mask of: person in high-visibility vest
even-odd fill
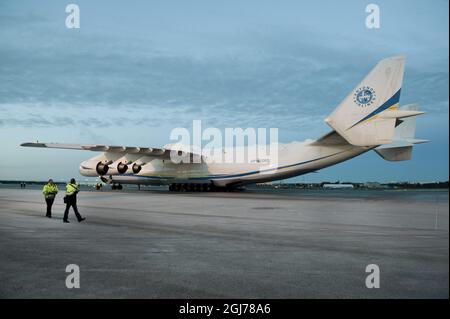
[[[68,184],[66,186],[66,195],[64,200],[66,204],[66,209],[65,209],[63,221],[66,223],[69,223],[68,219],[68,215],[70,207],[73,207],[73,209],[77,218],[78,222],[85,220],[85,218],[84,218],[79,214],[77,206],[77,195],[79,191],[79,186],[76,182],[74,178],[72,178]]]
[[[46,217],[51,218],[51,211],[56,195],[59,191],[57,186],[53,181],[52,179],[49,179],[48,183],[43,187],[43,192],[47,206],[46,215]]]

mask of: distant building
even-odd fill
[[[323,184],[323,188],[332,189],[353,189],[354,187],[354,185],[352,184]]]

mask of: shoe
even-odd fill
[[[67,220],[63,220],[64,223],[69,223],[69,221]]]
[[[52,218],[52,216],[50,215],[46,215],[47,218]]]
[[[87,218],[83,218],[83,217],[79,219],[78,222],[81,222],[85,220]]]

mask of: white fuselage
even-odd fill
[[[199,163],[174,163],[169,159],[163,159],[155,158],[148,161],[144,158],[142,160],[145,164],[140,172],[136,174],[129,169],[123,174],[113,172],[106,175],[109,181],[114,183],[152,185],[164,185],[177,183],[186,184],[212,184],[219,187],[237,186],[271,181],[289,178],[318,170],[352,158],[371,149],[370,147],[356,147],[346,143],[338,145],[315,145],[313,141],[278,144],[278,154],[276,163],[273,159],[269,162],[261,163],[258,158],[247,158],[245,163],[225,163],[203,160]],[[88,160],[80,165],[81,174],[87,176],[99,175],[83,168],[90,165]],[[247,152],[247,147],[234,150],[237,152]]]

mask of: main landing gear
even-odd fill
[[[219,187],[211,183],[212,184],[201,184],[197,183],[193,184],[183,183],[175,183],[169,185],[169,191],[180,192],[229,192],[240,191],[244,190],[242,188],[232,187]]]
[[[122,190],[123,188],[124,187],[120,184],[113,183],[111,187],[112,190]]]
[[[180,184],[176,183],[174,184],[170,184],[169,187],[169,191],[184,192],[206,192],[211,191],[213,190],[213,186],[209,184]]]

